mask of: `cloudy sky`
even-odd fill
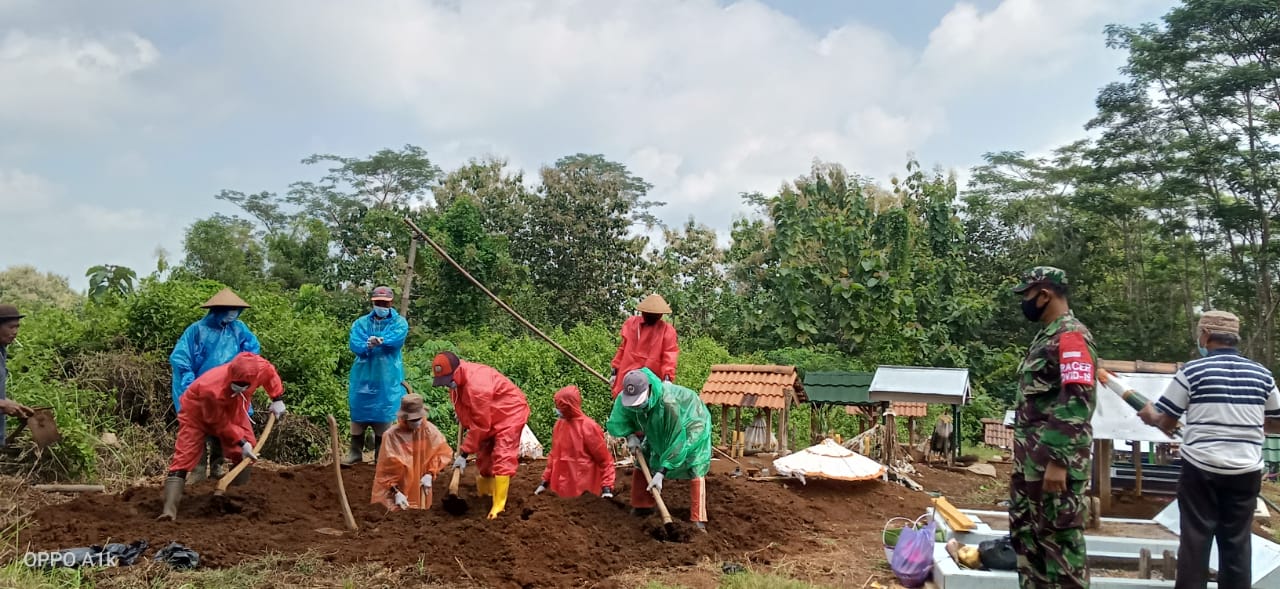
[[[315,176],[299,159],[316,151],[357,156],[410,143],[422,146],[446,170],[477,156],[498,155],[531,172],[567,153],[604,153],[655,184],[655,197],[669,203],[658,215],[671,224],[692,216],[723,231],[742,211],[739,192],[770,189],[805,172],[815,156],[885,181],[914,152],[924,164],[965,171],[985,152],[1008,149],[1041,152],[1081,136],[1098,88],[1113,79],[1124,55],[1104,48],[1103,25],[1157,20],[1173,3],[1168,0],[911,0],[902,2],[833,0],[386,0],[351,2],[305,0],[188,2],[0,0],[0,267],[26,263],[68,276],[81,289],[85,268],[98,263],[125,264],[147,274],[160,247],[179,257],[183,230],[196,219],[231,209],[211,196],[221,189],[281,191],[292,181]]]

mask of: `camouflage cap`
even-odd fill
[[[1021,278],[1021,283],[1012,289],[1014,293],[1022,293],[1037,285],[1047,285],[1052,284],[1064,287],[1068,286],[1068,281],[1065,271],[1056,267],[1046,266],[1037,266],[1025,272]]]

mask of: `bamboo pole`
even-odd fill
[[[357,531],[358,527],[353,516],[345,490],[345,487],[341,472],[341,451],[336,420],[332,415],[327,415],[331,439],[331,445],[335,474],[337,481],[337,488],[346,526],[350,531]]]
[[[591,374],[608,385],[608,379],[564,348],[524,318],[472,276],[460,265],[440,246],[423,231],[410,219],[410,218],[405,217],[404,222],[426,243],[439,255],[462,275],[520,323]]]

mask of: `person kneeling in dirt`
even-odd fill
[[[408,394],[402,397],[396,425],[383,434],[370,503],[383,505],[390,509],[431,509],[433,481],[440,471],[450,465],[453,452],[444,436],[435,425],[427,420],[427,412],[422,397],[416,394]]]
[[[606,442],[602,427],[582,412],[579,387],[569,385],[555,393],[554,400],[558,419],[553,429],[551,450],[541,483],[534,494],[540,494],[549,488],[558,496],[564,498],[575,498],[585,492],[594,493],[599,489],[602,498],[611,498],[616,475],[613,458]]]
[[[634,453],[641,452],[652,473],[652,482],[646,485],[642,469],[634,468],[631,489],[632,512],[641,516],[651,513],[656,502],[650,491],[661,493],[664,480],[670,478],[691,480],[691,520],[704,530],[707,519],[705,499],[705,478],[711,462],[711,419],[708,411],[696,392],[670,382],[663,382],[648,368],[630,371],[624,377],[621,393],[617,398],[605,429],[616,438],[626,436],[628,448]]]
[[[522,390],[494,368],[481,364],[461,361],[453,352],[442,352],[433,359],[433,386],[448,387],[460,426],[467,430],[453,465],[460,471],[465,468],[467,456],[474,453],[479,471],[476,481],[477,493],[482,496],[493,496],[493,503],[488,518],[495,519],[505,508],[511,477],[516,473],[521,435],[530,413],[528,402]]]
[[[164,487],[164,509],[158,519],[176,520],[178,506],[182,496],[186,473],[198,463],[207,435],[220,440],[223,455],[235,466],[242,459],[257,460],[253,449],[256,439],[247,411],[253,394],[261,386],[272,400],[270,409],[278,420],[285,412],[283,385],[275,367],[262,356],[246,352],[237,355],[228,363],[210,370],[194,381],[181,396],[182,407],[178,415],[179,428],[174,453]],[[250,469],[246,467],[232,483],[239,485],[247,481]]]

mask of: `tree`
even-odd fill
[[[68,278],[51,273],[40,272],[32,265],[15,265],[0,271],[0,302],[16,305],[25,312],[44,308],[73,309],[81,303],[82,297],[69,286]]]
[[[662,249],[655,248],[650,251],[648,264],[649,276],[644,281],[644,291],[661,292],[673,309],[672,320],[676,322],[681,337],[711,336],[721,342],[735,336],[732,323],[724,320],[725,302],[728,286],[724,271],[725,252],[718,245],[716,231],[689,218],[685,225],[678,229],[663,228],[664,240]]]
[[[599,155],[580,154],[559,159],[554,166],[542,168],[542,187],[528,196],[525,222],[512,241],[512,253],[517,262],[529,270],[534,288],[556,304],[556,324],[566,326],[598,320],[612,321],[621,315],[624,302],[637,296],[644,263],[643,253],[647,238],[631,234],[637,224],[653,225],[657,222],[648,209],[662,204],[643,200],[652,185],[630,173],[622,164],[610,161]]]
[[[197,277],[217,281],[233,288],[241,288],[262,279],[265,261],[262,244],[255,238],[253,224],[245,219],[216,214],[208,218],[197,221],[187,230],[184,242],[185,257],[182,270]]]
[[[122,298],[132,293],[134,288],[134,282],[137,278],[136,272],[125,266],[107,264],[95,266],[88,269],[86,276],[89,280],[89,298],[96,303],[102,303],[114,299]]]

